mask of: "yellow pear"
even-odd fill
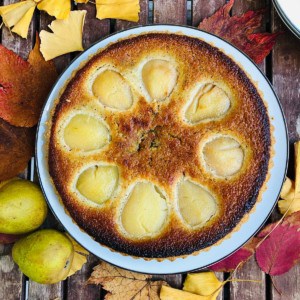
[[[23,273],[32,280],[44,284],[50,284],[58,282],[65,279],[67,277],[70,270],[74,254],[74,248],[72,243],[68,237],[62,233],[58,231],[50,229],[45,229],[33,233],[18,241],[14,245],[12,251],[13,259]]]
[[[19,179],[21,180],[16,180],[10,181],[0,187],[0,233],[11,234],[21,234],[30,232],[38,228],[44,221],[47,215],[47,205],[40,188],[35,184],[29,181]]]

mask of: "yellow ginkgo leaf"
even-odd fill
[[[287,178],[283,185],[280,196],[281,200],[278,201],[278,207],[282,215],[283,214],[284,214],[289,210],[287,214],[288,215],[300,210],[300,198],[295,196],[295,184],[291,179]]]
[[[95,16],[99,19],[111,18],[124,20],[138,22],[140,9],[139,0],[96,0],[97,15]]]
[[[294,183],[291,179],[287,177],[282,187],[280,194],[280,198],[288,200],[292,200],[294,198],[295,194],[295,187]]]
[[[42,10],[46,12],[50,15],[53,16],[58,19],[64,19],[68,18],[71,10],[71,1],[69,0],[58,0],[60,1],[54,0],[43,0],[41,1],[40,1],[37,7],[40,10]]]
[[[4,24],[9,28],[13,27],[12,31],[20,35],[21,37],[26,38],[28,34],[28,30],[36,5],[35,1],[31,0],[27,0],[25,1],[17,2],[17,3],[4,6],[0,6],[0,15],[2,18]]]
[[[87,3],[90,1],[88,0],[75,0],[73,1],[77,4],[78,3]]]
[[[281,214],[284,214],[289,208],[287,215],[289,215],[300,210],[300,200],[299,198],[295,198],[295,199],[292,203],[292,200],[286,200],[286,199],[278,201],[278,207],[280,211]]]
[[[70,12],[69,17],[64,20],[54,20],[49,27],[53,32],[53,33],[48,32],[44,30],[40,31],[41,45],[40,49],[46,61],[47,61],[56,57],[70,52],[79,51],[83,51],[82,38],[82,34],[84,22],[86,11],[82,10],[78,11],[74,11]]]
[[[160,295],[160,299],[163,300],[206,300],[210,300],[213,299],[209,296],[203,296],[180,290],[176,289],[166,286],[162,286],[161,288]]]
[[[35,7],[31,7],[25,14],[21,20],[13,27],[12,32],[14,32],[19,35],[23,38],[26,38],[28,34],[28,30],[35,10]]]
[[[72,242],[74,250],[74,251],[85,255],[89,255],[89,252],[79,244],[67,233],[65,233]]]
[[[280,194],[280,198],[283,200],[278,201],[278,207],[281,213],[283,214],[287,213],[287,215],[289,215],[300,210],[300,142],[296,142],[294,145],[295,153],[295,181],[294,183],[291,179],[287,178],[282,187],[281,193]]]
[[[295,197],[298,198],[300,197],[300,146],[299,142],[297,142],[294,144],[295,156]]]
[[[192,293],[200,295],[210,297],[207,299],[215,300],[221,290],[221,285],[222,287],[223,283],[219,281],[214,272],[208,271],[209,272],[192,273],[187,275],[187,277],[184,283],[184,285],[183,290]]]
[[[83,265],[87,262],[87,257],[89,254],[89,252],[79,245],[70,235],[66,233],[66,234],[71,241],[73,245],[74,250],[74,254],[70,270],[68,274],[68,277],[73,275],[74,274],[78,271],[82,269]]]

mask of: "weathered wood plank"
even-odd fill
[[[227,1],[225,0],[216,0],[212,1],[202,0],[192,0],[192,22],[193,26],[198,26],[201,21],[205,18],[210,16],[220,7]]]
[[[300,135],[300,51],[300,40],[295,37],[283,23],[280,19],[277,13],[272,9],[272,31],[276,32],[277,30],[284,33],[279,37],[278,42],[274,48],[272,58],[272,79],[274,87],[282,104],[287,121],[289,132],[290,144],[299,139]],[[276,288],[272,284],[271,289],[271,295],[273,300],[286,299],[300,299],[300,266],[297,265],[287,273],[273,278],[273,281],[276,286]],[[281,217],[279,214],[273,213],[272,217],[273,221],[277,220]],[[282,296],[275,290],[277,289],[282,292]]]
[[[88,261],[79,272],[72,276],[68,280],[68,286],[67,299],[71,300],[76,299],[88,299],[93,300],[100,299],[101,293],[101,287],[96,285],[87,285],[86,282],[90,276],[92,272],[93,267],[99,263],[99,259],[92,255],[89,255]]]
[[[64,294],[63,289],[63,282],[58,282],[60,283],[49,285],[45,285],[39,284],[30,280],[29,279],[28,286],[29,286],[28,297],[30,299],[36,300],[49,299],[61,298],[62,300]],[[54,19],[44,12],[40,12],[39,27],[40,30],[49,30],[48,26]],[[62,56],[55,59],[54,61],[56,66],[59,73],[69,64],[70,60],[70,55],[67,54]],[[58,229],[59,228],[58,223],[55,219],[50,211],[43,227]],[[32,164],[31,175],[31,180],[37,182],[37,178],[34,164]]]
[[[85,49],[95,42],[101,38],[102,38],[109,34],[110,30],[110,22],[108,19],[102,20],[96,19],[96,8],[95,4],[91,3],[86,3],[88,4],[78,4],[78,9],[87,11],[86,19],[85,21],[83,35],[83,41],[84,47]]]
[[[246,262],[244,266],[235,273],[235,278],[239,279],[252,280],[257,280],[261,281],[260,283],[254,282],[238,282],[234,281],[230,283],[230,299],[235,300],[254,299],[258,299],[262,300],[265,299],[266,292],[265,275],[263,272],[261,272],[255,261],[253,256],[248,262]]]
[[[65,292],[67,299],[99,299],[101,294],[101,287],[94,285],[87,285],[86,282],[92,272],[93,267],[99,262],[99,259],[94,256],[90,253],[88,261],[80,271],[69,278],[68,278],[66,282],[67,292]],[[84,28],[83,37],[84,47],[85,49],[98,40],[104,37],[110,33],[110,20],[99,20],[95,18],[96,14],[96,6],[92,3],[87,4],[78,4],[78,9],[85,10],[87,11]]]
[[[117,31],[140,25],[144,25],[148,23],[148,0],[140,0],[140,6],[141,8],[139,16],[139,22],[135,23],[136,22],[131,22],[120,20],[116,20],[115,30]]]
[[[6,300],[21,299],[22,297],[23,291],[22,283],[24,278],[17,265],[12,261],[11,253],[12,245],[0,245],[0,299],[8,299]],[[10,32],[8,28],[3,27],[1,31],[1,41],[4,46],[12,50],[23,58],[27,60],[29,52],[32,48],[33,44],[33,39],[35,28],[35,22],[34,17],[29,29],[28,39],[24,39],[15,34]],[[6,5],[18,2],[17,0],[3,0],[5,1],[0,1],[0,5]],[[20,177],[26,178],[27,175],[26,171]]]
[[[234,282],[230,283],[230,292],[232,300],[249,299],[265,299],[266,291],[266,282],[265,273],[262,272],[256,263],[254,258],[252,258],[239,270],[236,273],[236,278],[246,279],[261,280],[261,283],[245,282]],[[232,10],[233,15],[240,15],[244,13],[249,10],[254,10],[266,7],[267,4],[266,1],[250,1],[236,0]],[[265,72],[266,70],[266,65],[265,61],[259,65],[260,69]],[[267,21],[267,12],[262,25],[262,29],[265,30]]]
[[[187,20],[186,11],[186,0],[154,0],[154,23],[158,23],[179,24],[186,24]]]
[[[21,299],[22,291],[22,281],[23,275],[19,270],[16,264],[14,264],[11,254],[12,245],[4,245],[0,244],[0,283],[1,281],[0,288],[0,299],[12,300]]]
[[[279,38],[273,52],[272,69],[273,67],[273,84],[281,102],[286,116],[288,125],[290,142],[292,142],[299,140],[300,134],[300,60],[300,40],[295,37],[283,23],[275,11],[273,11],[272,26],[273,31],[279,31],[284,33]],[[298,124],[298,131],[297,128],[297,122]]]

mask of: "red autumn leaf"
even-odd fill
[[[49,92],[57,77],[56,69],[53,62],[45,62],[39,50],[39,46],[40,42],[37,34],[37,41],[35,47],[30,53],[28,61],[25,61],[12,51],[9,50],[0,44],[0,117],[11,124],[11,125],[23,127],[32,127],[37,124],[40,113],[43,105]]]
[[[245,53],[257,63],[261,63],[266,56],[270,53],[275,43],[276,38],[280,33],[271,34],[269,33],[254,33],[261,28],[264,14],[264,10],[249,11],[240,16],[230,16],[230,12],[235,0],[231,0],[218,10],[215,14],[210,17],[205,19],[199,24],[198,28],[205,31],[212,33],[226,40],[236,46]]]
[[[245,245],[240,249],[230,256],[219,262],[209,267],[210,270],[217,272],[231,272],[235,270],[237,266],[241,263],[244,264],[247,260],[251,258],[255,251],[255,248],[258,243],[260,239],[256,238],[253,238]]]
[[[0,181],[3,181],[12,178],[22,172],[26,167],[30,159],[34,153],[34,144],[35,132],[34,128],[26,128],[16,127],[11,125],[0,118]]]
[[[276,224],[269,224],[264,230],[259,233],[258,237],[263,238],[270,234],[256,250],[256,259],[259,266],[264,272],[273,276],[285,273],[291,269],[300,259],[300,233],[299,229],[300,219],[300,212],[296,212],[288,217],[280,224],[276,228]]]

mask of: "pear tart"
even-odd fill
[[[152,33],[130,37],[110,45],[91,58],[71,78],[57,102],[52,118],[49,142],[49,169],[56,189],[66,209],[77,224],[98,242],[116,251],[133,256],[149,258],[162,258],[188,255],[214,244],[226,236],[250,210],[256,202],[267,178],[271,153],[271,135],[269,119],[265,105],[258,92],[245,73],[232,60],[219,50],[198,39],[177,34]]]

